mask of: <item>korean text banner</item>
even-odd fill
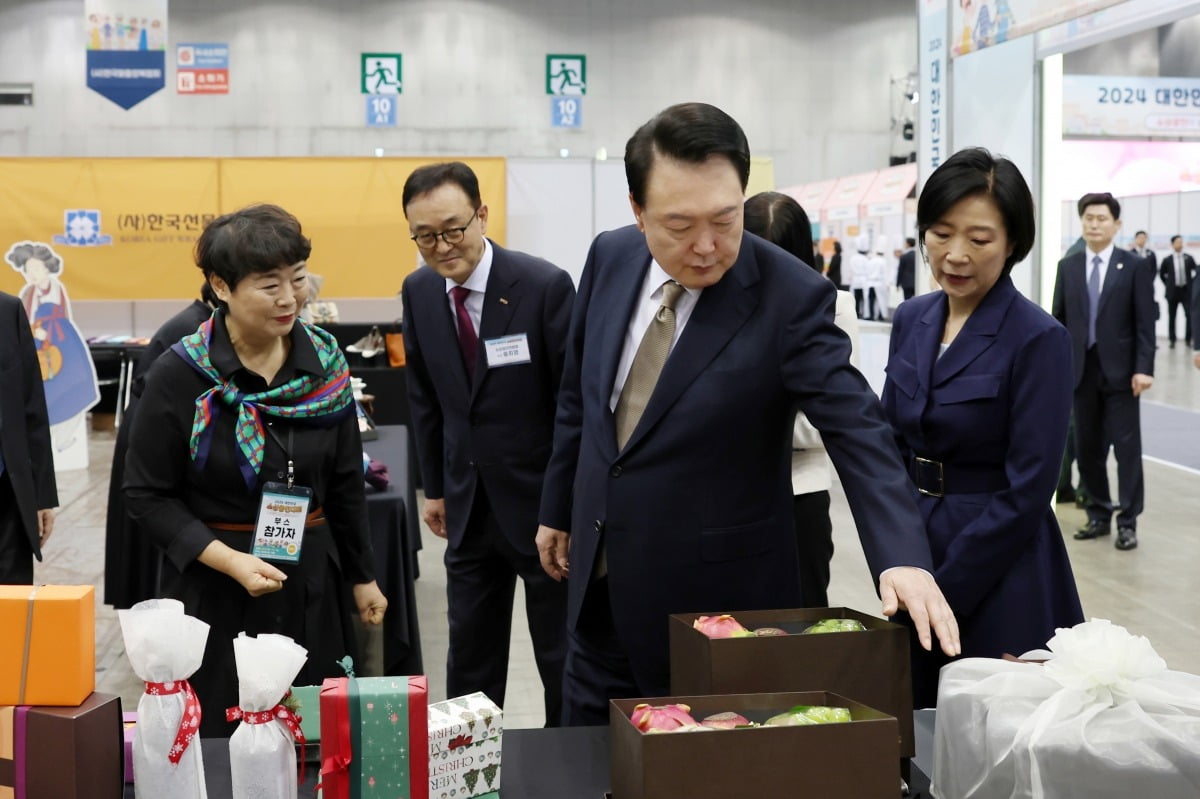
[[[1078,75],[1063,75],[1063,135],[1099,136],[1125,138],[1170,137],[1200,138],[1200,78]]]
[[[215,217],[256,202],[273,202],[295,214],[314,245],[309,268],[325,277],[324,297],[394,297],[404,278],[417,267],[417,250],[410,238],[401,203],[402,186],[412,170],[435,159],[328,158],[322,159],[20,159],[0,159],[0,252],[20,241],[50,242],[69,268],[72,299],[175,299],[196,297],[202,277],[194,262],[194,244],[206,224]],[[505,161],[501,158],[466,159],[479,177],[482,200],[489,206],[487,235],[502,245],[505,241]],[[0,267],[0,290],[16,294],[24,283],[21,274]]]
[[[167,0],[85,0],[87,86],[123,108],[130,109],[165,86],[165,44],[167,37]]]
[[[951,44],[953,55],[958,56],[1032,33],[1068,20],[1075,19],[1120,2],[1122,0],[972,0],[968,2],[955,2],[951,4]]]
[[[447,159],[389,158],[325,158],[301,159],[273,158],[265,159],[224,159],[220,161],[221,205],[225,213],[256,202],[276,203],[297,216],[312,244],[309,270],[326,278],[321,290],[322,298],[353,297],[392,298],[399,292],[403,279],[416,268],[418,254],[403,213],[401,189],[415,168]],[[504,158],[463,159],[479,178],[481,199],[489,208],[486,235],[502,245],[506,242],[505,211],[506,174]]]
[[[193,243],[205,224],[219,213],[217,161],[209,159],[21,159],[0,159],[0,249],[24,240],[50,242],[64,261],[70,281],[72,299],[103,299],[195,297],[202,279],[192,260]],[[14,293],[23,283],[21,276],[4,267],[0,271],[0,289]]]

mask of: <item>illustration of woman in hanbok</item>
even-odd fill
[[[62,451],[74,444],[87,411],[100,400],[94,365],[86,343],[72,320],[67,292],[60,280],[63,265],[62,260],[47,244],[27,241],[12,245],[4,259],[24,277],[28,284],[18,293],[30,321],[43,378],[52,439],[56,451]]]

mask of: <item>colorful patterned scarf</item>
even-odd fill
[[[231,380],[223,380],[211,362],[210,348],[215,315],[202,323],[196,332],[180,340],[171,349],[198,371],[216,384],[197,398],[189,445],[191,458],[199,470],[204,467],[211,447],[214,424],[221,405],[237,409],[238,416],[235,435],[239,468],[250,491],[256,487],[264,456],[265,432],[262,413],[278,418],[310,420],[310,424],[328,426],[336,423],[353,404],[347,361],[333,336],[322,329],[297,320],[314,347],[325,372],[324,376],[300,375],[282,385],[258,393],[243,394]]]

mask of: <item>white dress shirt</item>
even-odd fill
[[[479,262],[466,281],[461,285],[471,291],[465,301],[465,305],[472,322],[477,338],[480,329],[481,319],[485,294],[493,259],[493,249],[488,239],[484,238],[484,251]],[[458,320],[454,299],[450,290],[460,285],[449,278],[445,278],[445,285],[450,312],[457,330]]]
[[[1085,248],[1085,255],[1086,259],[1085,268],[1085,283],[1090,280],[1094,258],[1098,255],[1101,260],[1099,266],[1099,280],[1100,292],[1102,293],[1105,282],[1106,275],[1110,260],[1114,250],[1114,246],[1111,242],[1103,251],[1096,253],[1089,248]]]
[[[1186,276],[1184,254],[1181,252],[1177,253],[1173,252],[1172,255],[1174,265],[1175,279],[1175,286],[1181,288],[1186,286],[1187,281]]]
[[[652,259],[638,296],[640,300],[634,310],[627,328],[613,388],[610,397],[610,410],[614,411],[638,348],[662,301],[664,283],[673,279]],[[675,329],[671,349],[675,346],[688,322],[702,290],[685,288],[675,307]]]

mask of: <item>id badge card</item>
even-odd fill
[[[289,487],[282,483],[269,482],[264,485],[251,554],[268,561],[295,563],[300,562],[305,527],[312,495],[311,489],[301,486]]]
[[[483,343],[488,367],[493,368],[510,365],[525,364],[531,361],[530,349],[526,333],[512,335],[490,339],[485,339]]]

